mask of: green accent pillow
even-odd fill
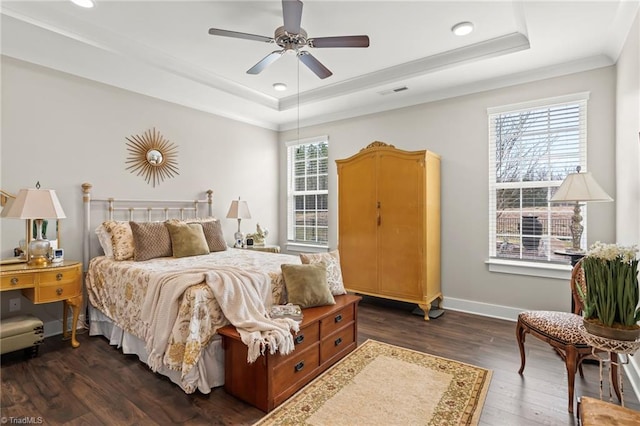
[[[288,297],[287,302],[298,305],[302,308],[335,304],[335,301],[329,289],[327,282],[327,272],[325,263],[317,263],[313,264],[297,265],[282,264],[281,267]]]
[[[207,254],[209,254],[209,249],[201,223],[187,223],[174,221],[170,221],[165,223],[170,235],[174,258]]]

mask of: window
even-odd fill
[[[293,243],[324,247],[328,246],[328,136],[287,143],[288,191],[288,240]]]
[[[517,105],[489,109],[489,218],[490,242],[489,253],[491,258],[537,261],[551,261],[566,262],[567,258],[553,252],[571,247],[571,233],[570,228],[574,205],[570,203],[552,203],[548,202],[569,172],[575,172],[577,165],[586,170],[586,107],[588,93],[574,95]],[[586,220],[584,220],[585,229],[582,238],[586,241]],[[583,217],[586,217],[586,208],[582,206]]]

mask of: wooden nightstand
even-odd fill
[[[280,246],[278,245],[254,245],[252,246],[247,246],[243,247],[244,249],[257,251],[275,253],[280,253]]]
[[[71,307],[72,311],[71,343],[74,348],[78,347],[79,343],[76,339],[76,332],[78,319],[83,300],[82,291],[82,263],[75,261],[64,261],[59,263],[55,263],[42,267],[31,267],[25,263],[0,266],[0,291],[21,290],[23,295],[35,304],[63,301],[63,336],[68,338],[67,322],[68,308]]]

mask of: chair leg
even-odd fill
[[[577,368],[577,364],[578,354],[576,348],[570,345],[566,347],[566,367],[568,379],[568,409],[569,413],[574,413],[574,394],[575,376]]]
[[[518,374],[522,374],[525,367],[525,355],[524,344],[526,332],[525,328],[519,319],[518,320],[516,330],[517,343],[518,343],[521,359],[521,365]]]

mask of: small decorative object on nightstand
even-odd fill
[[[268,236],[269,232],[266,228],[262,228],[259,223],[257,223],[256,228],[256,233],[247,235],[247,238],[251,238],[253,241],[253,245],[258,246],[264,246],[265,244],[266,237]]]
[[[24,264],[0,265],[0,291],[21,290],[23,295],[35,304],[63,301],[63,337],[68,338],[67,322],[68,308],[71,307],[72,311],[71,344],[75,348],[80,345],[76,338],[76,332],[79,315],[83,303],[82,288],[82,263],[74,261],[63,261],[45,266],[35,267]]]

